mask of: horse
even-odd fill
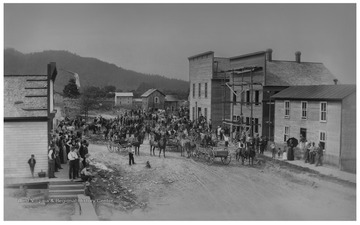
[[[135,155],[140,155],[140,146],[143,142],[144,138],[144,134],[145,133],[141,132],[135,137],[135,141],[131,144],[135,147]]]
[[[164,159],[165,157],[165,152],[167,139],[166,139],[165,135],[161,135],[160,140],[158,142],[159,154],[159,158],[161,154],[161,151],[163,151]]]
[[[155,148],[158,147],[158,137],[154,136],[157,134],[151,133],[149,135],[150,152],[150,157],[151,155],[155,155]]]
[[[248,142],[247,144],[246,142],[246,147],[244,148],[240,148],[238,153],[241,158],[242,162],[242,165],[244,165],[244,161],[247,159],[249,159],[249,164],[253,165],[253,161],[255,157],[256,153],[253,145]]]

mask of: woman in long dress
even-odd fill
[[[292,161],[294,160],[294,147],[293,140],[290,140],[289,142],[289,146],[287,154],[287,160]]]

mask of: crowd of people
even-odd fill
[[[101,116],[96,117],[89,123],[80,117],[73,119],[66,118],[60,122],[56,128],[52,131],[48,155],[49,168],[48,175],[49,178],[56,178],[55,173],[62,169],[62,164],[69,163],[69,179],[74,180],[80,178],[86,180],[91,177],[89,167],[89,142],[83,138],[91,132],[94,134],[102,134],[105,141],[115,141],[131,143],[128,147],[129,159],[129,165],[135,164],[134,157],[134,151],[131,145],[136,142],[140,144],[152,134],[157,142],[162,136],[169,138],[183,137],[182,138],[192,137],[202,145],[210,145],[214,146],[220,141],[224,142],[225,147],[228,147],[231,139],[236,147],[241,149],[249,147],[258,154],[262,154],[269,148],[273,159],[277,156],[291,161],[294,160],[294,152],[295,146],[291,143],[285,143],[284,149],[278,148],[273,140],[269,141],[267,137],[256,134],[252,137],[249,130],[235,128],[233,134],[230,134],[230,130],[228,126],[220,126],[213,128],[211,121],[202,116],[193,121],[189,120],[188,116],[167,114],[162,111],[153,111],[129,110],[111,119],[106,119]],[[314,142],[310,142],[306,141],[305,145],[304,157],[305,163],[316,164],[316,166],[322,166],[323,147],[320,143],[317,148]],[[36,162],[34,155],[28,160],[32,176]]]

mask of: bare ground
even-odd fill
[[[136,165],[128,166],[128,157],[126,153],[110,153],[104,145],[92,144],[89,149],[98,166],[104,165],[108,168],[96,169],[99,173],[97,181],[93,182],[96,198],[103,199],[114,199],[114,202],[100,202],[96,204],[96,210],[100,219],[105,220],[356,220],[356,186],[348,183],[327,179],[319,175],[281,166],[270,161],[254,166],[242,165],[234,160],[228,165],[223,165],[218,158],[213,165],[208,165],[204,160],[196,161],[183,157],[177,152],[166,152],[166,158],[155,156],[150,156],[149,146],[146,141],[140,148],[140,156],[135,156]],[[151,168],[145,168],[146,161],[150,162]],[[111,183],[107,181],[111,178]]]

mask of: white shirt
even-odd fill
[[[49,160],[53,160],[52,156],[53,152],[52,148],[51,150],[49,150],[48,156]]]
[[[70,161],[73,160],[78,159],[78,156],[76,152],[75,151],[71,151],[68,153],[68,157]]]

